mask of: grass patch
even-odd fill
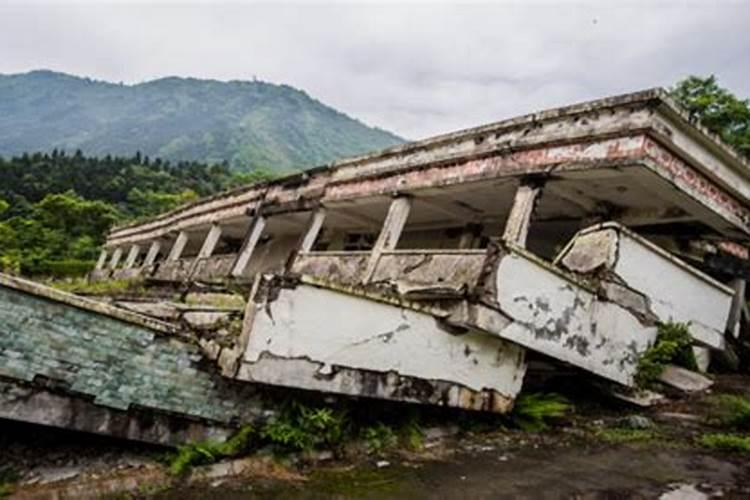
[[[710,400],[713,407],[712,418],[712,422],[724,427],[737,430],[750,430],[750,398],[743,396],[723,394],[714,397]]]
[[[658,439],[658,434],[652,430],[642,429],[610,428],[605,429],[598,429],[595,433],[596,437],[607,443],[614,444],[643,443],[652,441]]]
[[[687,324],[681,323],[668,322],[659,324],[655,344],[647,350],[640,359],[635,379],[637,386],[643,388],[653,388],[657,383],[659,377],[667,364],[675,364],[691,370],[696,370],[697,366],[692,349],[692,341]]]
[[[145,289],[141,280],[105,280],[90,282],[85,278],[74,278],[76,279],[55,280],[47,282],[47,285],[62,291],[70,293],[86,295],[115,295],[127,293],[136,294],[140,294],[144,293]]]
[[[750,455],[750,436],[744,436],[736,434],[720,433],[712,433],[710,434],[705,434],[699,438],[699,444],[704,447],[712,449],[735,452],[743,454]]]
[[[535,432],[547,429],[550,421],[559,419],[567,415],[574,408],[567,399],[557,394],[549,393],[535,393],[522,395],[517,399],[511,416],[511,420],[524,431]]]

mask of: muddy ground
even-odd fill
[[[432,415],[422,429],[423,441],[417,449],[395,447],[374,454],[355,442],[334,454],[328,450],[279,456],[262,449],[247,458],[196,468],[187,477],[175,478],[164,471],[164,449],[0,421],[0,469],[12,470],[14,482],[13,498],[153,498],[158,499],[333,498],[750,498],[750,455],[705,448],[698,443],[704,433],[722,431],[711,424],[711,399],[718,393],[750,394],[750,377],[722,376],[708,394],[676,397],[658,407],[642,410],[596,395],[586,386],[569,385],[567,395],[575,404],[575,412],[541,432],[525,432],[508,422],[489,419],[455,419],[453,415]]]

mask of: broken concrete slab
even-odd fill
[[[522,384],[525,369],[524,348],[479,332],[469,332],[459,335],[443,330],[433,316],[404,306],[399,307],[316,286],[300,284],[293,288],[280,288],[259,304],[249,334],[249,338],[237,379],[352,395],[502,412],[508,411]],[[333,322],[322,310],[337,311],[337,318]]]
[[[659,376],[659,381],[665,384],[685,392],[697,392],[706,390],[713,385],[713,381],[707,377],[696,372],[674,365],[667,365]]]
[[[615,398],[628,403],[644,408],[655,406],[666,401],[666,397],[662,394],[650,390],[642,389],[628,390],[624,388],[619,388],[615,389],[611,389],[609,392]]]
[[[555,259],[555,263],[566,269],[586,275],[592,274],[602,281],[603,290],[614,300],[619,300],[641,314],[646,307],[648,314],[663,322],[671,321],[690,324],[690,334],[698,344],[715,349],[723,349],[725,344],[724,331],[733,298],[733,290],[701,272],[620,224],[608,222],[587,228],[579,232]],[[645,305],[636,295],[623,295],[623,289],[639,293],[646,301]]]

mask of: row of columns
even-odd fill
[[[113,270],[117,268],[122,258],[123,252],[122,248],[115,248],[107,262],[108,253],[106,249],[101,250],[95,269],[100,271],[106,268]],[[146,267],[152,265],[155,261],[161,248],[161,243],[159,240],[152,242],[147,253],[142,266]],[[133,268],[140,254],[141,246],[137,244],[133,244],[130,248],[123,267],[125,269]]]
[[[366,268],[364,279],[367,283],[372,276],[382,253],[395,249],[408,219],[412,206],[412,197],[408,195],[397,195],[391,203],[377,239],[372,249]],[[516,193],[503,235],[504,240],[519,246],[525,246],[534,207],[541,193],[541,185],[521,184]],[[231,270],[231,276],[238,277],[243,275],[266,226],[266,217],[256,211]],[[311,213],[305,233],[301,236],[298,251],[303,253],[311,250],[321,230],[326,217],[326,208],[320,207]],[[222,226],[215,222],[211,227],[194,262],[193,267],[201,260],[212,256],[222,235]],[[166,258],[166,262],[174,262],[180,259],[188,242],[188,235],[186,231],[180,231]],[[123,248],[115,248],[107,265],[107,250],[102,250],[95,269],[116,269],[123,255]],[[142,265],[146,267],[153,265],[161,249],[162,243],[156,239],[150,246]],[[124,264],[124,269],[134,268],[142,248],[140,244],[133,244],[130,248]],[[467,231],[467,243],[472,235]]]

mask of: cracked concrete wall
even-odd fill
[[[690,324],[691,335],[702,345],[716,349],[723,349],[725,344],[724,331],[732,302],[733,290],[678,259],[647,240],[618,224],[606,223],[582,230],[558,257],[557,262],[568,269],[587,275],[596,275],[604,284],[618,286],[638,293],[643,299],[643,307],[661,322],[672,321]]]
[[[617,304],[599,299],[596,293],[551,270],[534,259],[519,253],[510,253],[500,259],[496,272],[496,301],[500,311],[511,320],[508,326],[492,333],[501,338],[518,343],[530,349],[582,368],[607,379],[626,385],[632,385],[639,357],[653,342],[656,336],[656,325],[652,322],[645,322],[632,312]]]
[[[281,288],[276,296],[258,304],[239,372],[238,379],[336,393],[504,412],[510,409],[513,400],[520,389],[525,371],[524,349],[508,342],[477,332],[457,334],[442,328],[432,315],[386,304],[315,286],[300,284],[293,288]]]

